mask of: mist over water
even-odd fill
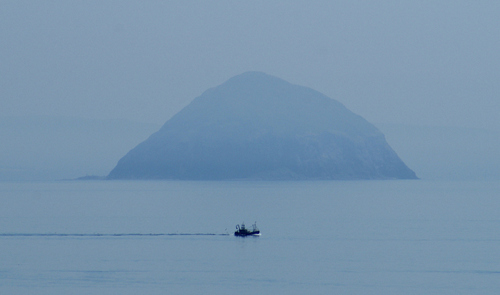
[[[500,201],[497,196],[500,186],[499,182],[454,182],[422,181],[388,181],[232,182],[119,181],[0,183],[0,261],[0,288],[8,294],[87,294],[138,294],[253,294],[257,293],[288,294],[451,294],[467,293],[495,294],[500,287],[500,256],[497,251],[500,244],[498,209]],[[263,236],[243,238],[233,236],[234,225],[244,222],[250,226],[256,220]]]

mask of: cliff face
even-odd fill
[[[160,130],[126,154],[108,176],[109,179],[183,179],[206,180],[241,179],[413,179],[417,176],[399,158],[387,143],[382,133],[370,123],[347,109],[340,103],[312,89],[291,84],[278,78],[258,72],[249,72],[234,77],[217,87],[208,90],[164,124]]]

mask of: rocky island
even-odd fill
[[[166,122],[161,129],[126,154],[109,174],[106,179],[155,179],[210,180],[254,179],[265,180],[304,180],[405,179],[417,179],[416,174],[408,168],[388,144],[384,136],[376,127],[352,112],[339,102],[309,88],[291,84],[281,79],[259,72],[247,72],[232,78],[217,87],[209,89]]]

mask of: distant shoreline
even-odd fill
[[[106,180],[106,176],[91,175],[87,175],[85,176],[79,177],[72,180]]]

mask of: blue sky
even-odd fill
[[[491,128],[499,126],[500,100],[499,68],[500,60],[500,3],[496,1],[184,1],[183,1],[3,1],[0,5],[0,90],[0,116],[15,115],[59,115],[98,119],[126,119],[160,125],[208,88],[218,85],[233,76],[249,70],[262,71],[293,83],[313,88],[341,102],[373,123],[456,126]]]

